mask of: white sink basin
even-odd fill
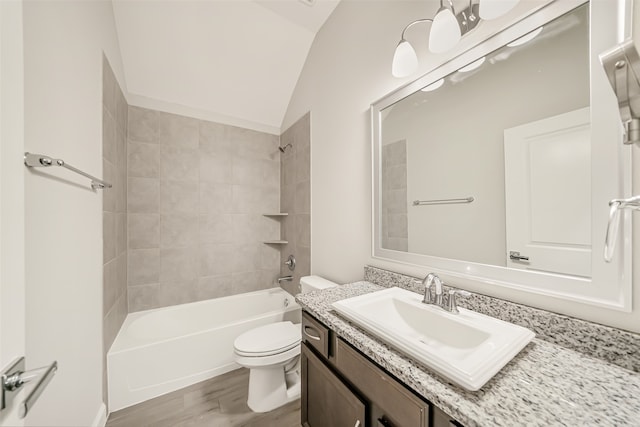
[[[422,303],[422,296],[410,291],[395,287],[332,303],[333,308],[342,315],[400,351],[410,356],[451,381],[471,391],[478,390],[501,369],[532,340],[535,334],[528,329],[462,308],[459,314],[450,313],[437,306]]]

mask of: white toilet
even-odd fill
[[[296,399],[300,396],[301,385],[300,381],[299,362],[301,335],[300,325],[288,321],[284,321],[261,326],[246,332],[237,337],[234,343],[234,353],[236,362],[240,365],[250,369],[249,387],[247,404],[253,412],[268,412]],[[305,276],[300,279],[302,293],[333,287],[338,285],[318,276]]]

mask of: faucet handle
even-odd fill
[[[467,297],[471,295],[471,293],[467,291],[459,289],[450,289],[448,293],[447,305],[446,310],[453,313],[459,313],[457,305],[457,296]]]

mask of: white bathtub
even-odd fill
[[[266,290],[128,314],[107,356],[108,391],[110,411],[115,411],[238,368],[233,356],[233,345],[235,338],[244,332],[261,325],[286,320],[300,323],[300,308],[293,297],[280,288]]]

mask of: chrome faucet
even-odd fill
[[[280,277],[277,279],[278,284],[282,283],[283,282],[291,282],[293,279],[294,278],[290,275],[286,276]]]
[[[425,286],[424,297],[422,302],[426,304],[434,304],[442,307],[442,282],[438,276],[434,273],[430,273],[422,280],[422,284]],[[435,283],[435,295],[432,290]]]
[[[425,287],[424,292],[423,303],[437,305],[445,310],[455,314],[459,313],[457,305],[457,296],[463,296],[465,297],[471,295],[469,292],[458,289],[451,289],[447,292],[446,299],[446,304],[443,300],[443,291],[442,287],[443,283],[437,275],[433,273],[429,273],[421,282]]]

